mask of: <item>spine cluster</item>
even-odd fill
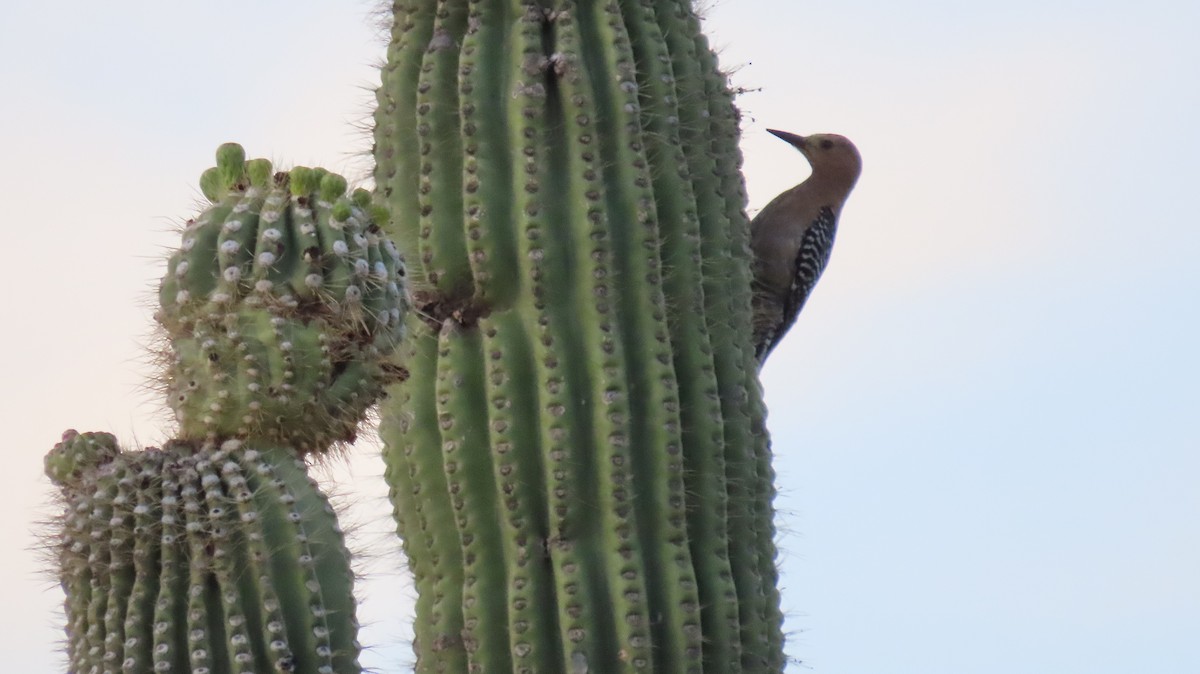
[[[415,650],[420,672],[779,672],[783,665],[771,507],[773,477],[749,328],[750,266],[736,114],[727,85],[687,0],[398,0],[376,117],[376,182],[393,215],[388,231],[415,252],[413,293],[422,317],[413,317],[405,351],[412,378],[390,388],[381,431],[395,513],[419,593]]]

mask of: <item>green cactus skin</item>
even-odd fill
[[[217,446],[172,442],[162,449],[122,452],[111,434],[68,432],[46,458],[46,473],[62,492],[65,509],[57,552],[67,601],[69,670],[75,672],[143,672],[344,674],[361,671],[349,555],[331,507],[290,448],[247,449],[234,439]]]
[[[216,167],[205,172],[200,184],[214,204],[186,226],[180,250],[171,256],[160,290],[161,309],[156,316],[171,343],[165,385],[184,440],[217,441],[234,438],[293,447],[302,452],[321,452],[334,443],[352,440],[358,423],[396,371],[386,362],[403,336],[408,300],[404,263],[394,244],[383,236],[375,218],[386,219],[386,211],[371,204],[370,195],[361,189],[348,195],[344,178],[321,170],[298,167],[287,173],[274,173],[266,159],[246,160],[242,147],[231,143],[219,147]]]
[[[394,511],[418,592],[414,649],[418,672],[722,672],[781,672],[784,664],[771,503],[774,493],[765,417],[749,335],[750,261],[737,113],[728,87],[687,0],[395,0],[392,37],[375,119],[376,184],[391,209],[390,234],[421,254],[413,270],[413,292],[423,316],[411,319],[406,362],[413,376],[390,388],[381,426]]]

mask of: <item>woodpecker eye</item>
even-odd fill
[[[821,141],[820,146],[823,149],[827,150],[833,147],[833,141],[829,139],[825,139]]]

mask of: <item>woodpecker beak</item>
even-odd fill
[[[771,129],[767,129],[768,132],[783,140],[799,150],[803,152],[806,148],[806,137],[784,131]]]

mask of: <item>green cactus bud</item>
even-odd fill
[[[219,170],[215,167],[211,167],[202,173],[199,182],[202,192],[209,201],[215,203],[219,201],[224,197],[227,190],[222,180]]]
[[[372,197],[369,191],[362,188],[357,188],[351,193],[351,198],[355,206],[361,209],[368,209],[372,203]]]
[[[67,589],[68,655],[71,671],[360,672],[352,575],[344,537],[326,498],[306,475],[304,466],[289,449],[252,450],[230,440],[220,446],[172,442],[161,449],[121,452],[109,434],[78,434],[70,430],[47,458],[48,472],[61,488],[65,502],[57,548],[63,587]],[[61,481],[64,456],[75,462],[68,481]]]
[[[267,188],[272,178],[272,165],[270,161],[264,158],[256,158],[246,162],[246,171],[251,185],[258,188],[263,189]]]
[[[408,299],[403,262],[370,216],[376,209],[345,198],[346,179],[317,169],[298,168],[266,185],[272,167],[266,160],[247,161],[254,189],[231,193],[186,226],[180,251],[173,255],[160,290],[161,309],[156,316],[171,343],[173,358],[166,372],[167,389],[184,439],[217,441],[228,438],[249,438],[289,445],[303,452],[317,452],[354,437],[356,426],[388,378],[384,364],[403,336]],[[222,162],[233,162],[239,150],[230,145],[221,147]]]
[[[245,152],[242,146],[236,143],[225,143],[218,147],[216,154],[217,168],[223,184],[227,189],[232,189],[244,179],[246,170],[245,161]]]
[[[382,228],[386,229],[391,217],[390,211],[385,205],[379,204],[374,204],[367,208],[371,221]]]
[[[352,205],[348,202],[343,200],[336,202],[331,210],[331,217],[340,223],[346,221],[350,216],[352,212]]]
[[[347,187],[347,182],[344,177],[333,173],[326,173],[321,179],[319,190],[320,198],[324,201],[332,203],[345,194]]]
[[[298,166],[291,169],[289,173],[289,184],[292,196],[306,197],[317,190],[320,183],[318,175],[309,167]]]

